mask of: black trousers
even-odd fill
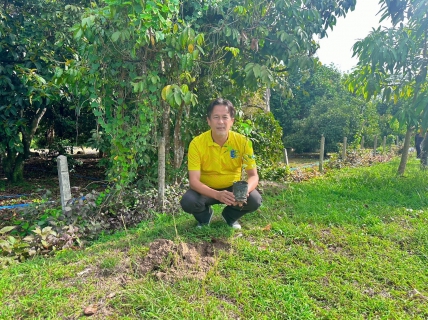
[[[186,212],[194,215],[199,222],[204,222],[204,217],[209,216],[210,205],[221,204],[221,202],[213,198],[202,195],[190,188],[182,197],[180,202],[182,209]],[[247,199],[247,203],[242,206],[226,206],[223,211],[223,215],[225,218],[227,223],[232,223],[247,213],[252,212],[258,209],[262,202],[261,196],[257,190],[253,190]],[[224,189],[217,189],[218,191],[227,190],[232,192],[232,186]],[[197,218],[201,216],[201,219]]]

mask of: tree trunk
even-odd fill
[[[7,155],[3,159],[3,167],[6,177],[9,182],[15,183],[23,181],[24,158],[24,154],[20,153],[13,152],[8,146],[7,148]]]
[[[165,137],[161,137],[159,140],[158,153],[158,205],[162,212],[163,211],[165,206],[165,201],[164,197],[165,193]]]
[[[428,164],[428,131],[425,135],[424,138],[421,143],[421,150],[420,154],[421,168],[425,170]]]
[[[183,104],[182,104],[176,115],[174,133],[174,168],[178,170],[181,166],[184,156],[184,144],[182,140],[181,134],[181,130],[183,113],[183,108],[184,108]]]
[[[406,134],[404,142],[404,146],[403,146],[401,159],[398,170],[397,174],[401,176],[404,175],[408,158],[408,152],[410,144],[411,136],[413,132],[413,128],[409,126],[406,132]]]
[[[165,205],[165,199],[164,193],[165,195],[166,173],[166,162],[167,158],[166,151],[166,142],[169,138],[169,124],[170,106],[162,101],[161,106],[163,107],[162,122],[162,135],[159,140],[158,147],[158,197],[157,201],[160,209],[163,210]]]
[[[169,163],[170,155],[170,142],[169,144],[170,138],[169,140],[170,134],[170,107],[167,103],[162,100],[161,99],[161,104],[163,112],[162,119],[162,130],[163,136],[165,140],[165,163]]]
[[[29,156],[30,152],[30,148],[31,142],[42,118],[48,108],[42,108],[37,112],[28,129],[21,128],[22,140],[23,148],[23,152],[18,152],[12,149],[8,146],[6,150],[8,155],[3,159],[3,164],[4,170],[7,180],[13,183],[19,182],[23,181],[24,177],[23,170],[24,172],[24,162]]]
[[[270,112],[270,104],[271,92],[270,88],[266,88],[266,89],[263,96],[264,100],[266,104],[266,106],[265,110],[268,112]]]

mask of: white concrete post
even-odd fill
[[[324,154],[325,138],[323,134],[321,137],[320,149],[319,166],[319,170],[322,174],[323,170],[323,166]]]
[[[57,157],[57,163],[59,182],[60,186],[61,202],[63,212],[67,211],[66,210],[66,206],[69,200],[71,200],[71,192],[70,185],[68,168],[67,159],[65,156],[61,155]]]
[[[287,150],[288,149],[284,148],[284,160],[287,166],[289,166],[289,162],[288,157]]]

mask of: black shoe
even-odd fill
[[[209,224],[213,215],[213,210],[210,206],[208,215],[200,214],[193,214],[198,222],[198,226],[197,224],[196,228],[201,228],[204,226],[210,225]]]

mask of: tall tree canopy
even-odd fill
[[[428,127],[428,95],[427,74],[428,56],[427,52],[428,28],[428,3],[424,0],[382,0],[382,19],[391,18],[394,27],[373,30],[367,37],[357,42],[353,47],[354,53],[359,59],[358,65],[352,73],[348,83],[351,91],[361,94],[368,100],[379,95],[386,101],[393,99],[396,104],[401,99],[401,107],[395,115],[401,125],[405,126],[407,130],[402,158],[398,170],[398,174],[404,174],[407,161],[407,151],[410,144],[410,138],[414,128],[419,126]]]

